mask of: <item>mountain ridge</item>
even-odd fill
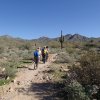
[[[84,41],[82,42],[87,41],[92,39],[95,40],[100,40],[100,37],[96,38],[94,37],[90,37],[89,39],[89,37],[78,34],[72,34],[74,35],[70,34],[65,34],[67,35],[62,35],[64,36],[64,40],[67,41],[73,41],[71,42],[78,41]],[[45,41],[49,41],[54,40],[55,41],[59,41],[60,36],[55,38],[50,38],[45,36],[41,36],[43,37],[40,37],[36,39],[30,39],[32,41],[41,41],[39,42]],[[17,37],[16,38],[9,35],[3,35],[1,36],[0,37],[1,38],[13,39],[18,40],[28,40],[28,39],[24,39]]]

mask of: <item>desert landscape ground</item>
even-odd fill
[[[100,99],[100,38],[88,38],[84,36],[77,34],[73,35],[69,34],[64,36],[63,46],[61,50],[61,46],[59,38],[60,37],[54,38],[42,37],[38,39],[28,40],[21,39],[19,38],[15,38],[8,36],[1,36],[0,39],[0,92],[0,100],[53,100],[91,100],[95,99],[98,100]],[[50,46],[49,47],[49,58],[45,65],[42,61],[39,64],[37,71],[33,69],[34,65],[32,61],[33,57],[33,51],[38,47],[42,47],[46,45]]]

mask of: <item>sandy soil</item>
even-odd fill
[[[55,59],[56,54],[51,54],[48,62],[45,63],[47,64],[41,64],[43,63],[39,64],[39,65],[38,69],[34,70],[34,68],[33,70],[34,64],[31,65],[25,68],[21,68],[17,70],[19,70],[17,74],[17,77],[8,85],[6,85],[2,87],[0,87],[0,100],[54,100],[51,95],[52,92],[53,94],[52,85],[51,86],[50,82],[52,76],[49,76],[45,73],[43,72],[48,70],[49,70],[49,69],[51,62],[53,62]]]

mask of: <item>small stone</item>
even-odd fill
[[[43,81],[45,78],[45,76],[42,76]]]
[[[64,73],[65,72],[69,71],[69,69],[63,69]]]
[[[5,68],[3,68],[2,71],[3,73],[5,70]]]
[[[16,83],[16,80],[15,79],[10,82]]]
[[[32,83],[34,81],[31,80],[30,82]]]
[[[61,66],[62,69],[64,66]]]
[[[64,70],[61,68],[58,70],[61,72]]]
[[[13,90],[13,88],[9,87],[8,92],[14,91]]]
[[[8,76],[7,79],[8,80],[11,78]]]
[[[36,77],[38,74],[35,74]]]
[[[9,87],[9,91],[11,88],[12,87]]]
[[[20,85],[21,84],[20,81],[17,81],[17,85]]]

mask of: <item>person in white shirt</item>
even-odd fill
[[[38,51],[39,55],[39,63],[41,59],[41,48],[39,46],[39,53]]]

